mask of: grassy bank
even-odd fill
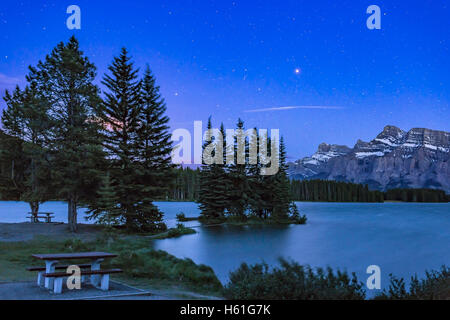
[[[37,237],[32,241],[10,242],[0,242],[0,281],[14,281],[35,280],[36,274],[32,272],[27,272],[25,268],[29,266],[42,265],[42,262],[32,258],[31,255],[37,253],[50,253],[96,251],[104,251],[118,254],[117,258],[106,260],[102,265],[106,268],[121,268],[124,273],[114,277],[127,283],[144,289],[153,288],[179,292],[188,291],[215,296],[221,294],[222,286],[211,267],[203,265],[198,265],[189,259],[179,259],[163,251],[151,249],[151,242],[146,238],[129,236],[121,239],[105,234],[94,241],[83,241],[79,239],[71,239],[63,241],[54,241],[47,237]]]
[[[191,234],[195,234],[196,232],[194,229],[185,227],[182,223],[178,223],[176,228],[172,228],[170,229],[166,232],[150,236],[150,238],[155,239],[163,239],[180,237],[181,236]]]
[[[39,236],[30,241],[8,242],[0,242],[0,281],[35,281],[36,273],[26,271],[26,267],[43,265],[42,261],[34,260],[31,255],[37,253],[51,253],[93,251],[103,251],[115,253],[119,257],[103,262],[105,268],[120,268],[125,272],[113,278],[133,286],[174,297],[187,298],[212,298],[223,297],[235,300],[248,300],[285,299],[289,300],[334,299],[366,299],[365,284],[356,278],[356,275],[330,269],[312,268],[282,259],[279,266],[271,267],[263,263],[251,265],[243,264],[230,274],[230,281],[223,287],[210,266],[195,264],[191,259],[179,259],[163,251],[152,249],[148,238],[130,236],[118,238],[114,235],[105,233],[95,241],[83,241],[79,239],[71,239],[56,241],[46,237]],[[437,299],[450,299],[450,269],[443,266],[441,270],[427,272],[423,279],[414,278],[408,283],[403,279],[392,277],[388,288],[374,298],[385,300],[395,299],[406,300]]]

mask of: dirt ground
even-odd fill
[[[32,240],[36,236],[41,235],[53,237],[53,235],[56,239],[61,240],[68,238],[78,238],[82,240],[94,240],[101,231],[97,226],[83,224],[79,224],[77,233],[73,233],[69,232],[67,224],[57,223],[35,223],[25,222],[23,223],[0,223],[0,241],[23,241]]]

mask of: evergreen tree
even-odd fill
[[[102,179],[102,183],[97,191],[95,200],[89,204],[88,213],[88,219],[93,220],[97,223],[102,224],[108,226],[119,225],[121,211],[117,204],[117,195],[113,186],[114,184],[108,173]]]
[[[46,160],[47,152],[45,148],[49,126],[48,111],[48,104],[38,94],[35,83],[31,83],[25,87],[23,91],[17,86],[12,95],[7,90],[4,99],[7,105],[2,116],[2,124],[7,136],[0,147],[0,158],[2,162],[6,162],[10,164],[11,174],[7,179],[3,179],[0,188],[12,188],[19,196],[21,200],[29,203],[32,215],[37,216],[40,204],[48,200],[50,189],[50,173],[48,163]]]
[[[290,184],[291,197],[297,201],[321,201],[344,202],[384,202],[384,196],[383,192],[369,190],[368,186],[364,185],[326,180],[306,180],[302,181],[292,180]]]
[[[135,69],[126,49],[122,48],[120,55],[114,58],[112,63],[108,68],[112,75],[105,75],[102,82],[108,90],[105,93],[102,118],[105,130],[106,142],[110,163],[109,171],[113,180],[118,204],[121,211],[121,222],[125,224],[127,228],[134,229],[137,217],[137,206],[140,201],[140,184],[136,181],[138,168],[139,154],[135,149],[139,145],[138,136],[138,131],[140,119],[141,105],[141,81],[138,80],[138,70]]]
[[[203,219],[207,220],[213,218],[215,219],[224,217],[225,211],[227,207],[226,188],[227,188],[226,177],[223,164],[213,163],[204,163],[200,172],[200,186],[198,198],[199,208],[200,208]],[[212,134],[213,127],[212,129],[211,116],[208,120],[207,129],[203,151],[210,144],[214,144],[214,150],[211,155],[212,159],[215,157],[215,152],[220,152],[224,153],[223,146],[225,141],[214,141]],[[221,128],[222,135],[224,134],[223,125]]]
[[[301,215],[295,202],[291,202],[289,212],[290,210],[290,219],[296,223],[299,224],[306,224],[307,218],[305,214]]]
[[[244,132],[244,122],[238,118],[236,134],[234,138],[234,163],[228,166],[228,177],[229,185],[228,198],[230,214],[240,217],[245,217],[246,211],[248,207],[249,199],[249,191],[250,193],[247,177],[247,168],[248,164],[247,160],[248,150],[248,144]],[[243,151],[244,163],[238,163],[238,158]],[[239,148],[239,143],[244,146],[243,150]]]
[[[138,80],[138,69],[135,69],[126,49],[122,49],[121,54],[115,58],[109,69],[112,75],[105,75],[103,82],[108,89],[105,98],[102,118],[106,129],[106,146],[109,150],[110,160],[110,170],[115,182],[114,186],[117,197],[118,205],[121,211],[121,220],[128,229],[136,231],[155,232],[165,230],[167,226],[162,222],[163,214],[152,202],[167,196],[175,178],[174,167],[171,162],[171,153],[172,149],[168,124],[169,118],[165,115],[166,106],[161,96],[154,77],[148,67],[145,72],[142,81]]]
[[[273,193],[272,201],[273,213],[273,218],[278,219],[284,219],[288,218],[291,203],[290,188],[289,180],[287,176],[286,153],[283,136],[282,138],[281,136],[279,144],[279,156],[276,158],[279,162],[279,169],[277,173],[273,176],[272,180],[272,184],[271,188]]]
[[[171,162],[172,143],[168,125],[169,119],[165,114],[166,110],[166,105],[159,92],[159,86],[156,86],[155,79],[147,66],[142,83],[141,94],[141,107],[139,117],[139,127],[137,133],[137,140],[138,160],[142,167],[143,176],[147,189],[146,193],[154,199],[162,197],[173,184],[174,174],[173,170],[175,166]]]
[[[26,79],[36,85],[36,89],[48,103],[50,120],[52,124],[49,134],[49,141],[48,148],[51,152],[49,158],[52,168],[52,180],[57,182],[58,197],[64,197],[68,203],[68,220],[69,228],[74,233],[77,229],[77,208],[81,202],[92,195],[92,190],[99,181],[100,174],[98,162],[103,158],[102,139],[100,133],[100,124],[98,120],[100,100],[98,87],[93,84],[96,74],[96,68],[83,54],[75,37],[71,37],[67,44],[59,43],[45,59],[39,62],[36,68],[30,67],[30,74]]]
[[[163,214],[159,210],[152,202],[161,198],[167,194],[173,184],[175,176],[173,171],[174,167],[171,161],[172,144],[170,140],[171,136],[168,125],[169,119],[165,114],[166,110],[166,106],[161,96],[154,77],[147,65],[142,83],[141,90],[140,111],[138,115],[138,123],[136,145],[137,158],[136,183],[138,187],[136,195],[140,197],[141,200],[137,208],[137,218],[139,222],[139,229],[149,231],[159,231],[166,228],[162,221]]]
[[[200,171],[199,169],[193,170],[188,167],[184,168],[180,167],[173,170],[176,177],[176,182],[171,191],[167,193],[167,198],[171,200],[188,201],[197,201],[199,192],[199,181]]]
[[[268,191],[265,182],[268,178],[260,174],[261,169],[262,165],[258,156],[260,152],[259,144],[260,142],[259,136],[256,128],[254,128],[252,135],[249,142],[249,161],[247,169],[249,188],[251,191],[249,199],[249,207],[251,214],[259,218],[263,218],[265,209],[268,205],[266,201],[265,193],[266,195]],[[252,150],[256,150],[256,155],[254,151],[252,155]]]
[[[2,167],[2,172],[0,184],[0,191],[2,194],[2,198],[19,200],[23,194],[27,189],[27,173],[30,163],[29,159],[24,156],[23,124],[22,117],[22,92],[17,85],[11,96],[10,92],[6,90],[4,99],[7,106],[3,111],[1,120],[3,129],[1,137],[0,154],[0,160]],[[32,213],[35,206],[30,203]]]
[[[222,139],[222,147],[217,146],[219,147],[215,150],[218,152],[222,151],[222,163],[215,163],[212,168],[215,184],[216,201],[216,205],[221,216],[223,216],[228,212],[229,200],[229,176],[227,172],[226,163],[227,154],[226,149],[226,135],[225,128],[222,122],[220,128],[220,132]],[[220,140],[215,143],[220,143]]]

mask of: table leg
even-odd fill
[[[90,281],[93,286],[98,287],[100,286],[100,275],[91,275],[90,277]],[[100,270],[100,264],[105,260],[103,259],[96,259],[91,265],[91,270]]]
[[[38,272],[37,285],[40,287],[44,284],[42,283],[44,278],[43,277],[44,272],[40,271]]]
[[[46,273],[52,273],[55,271],[55,267],[58,262],[59,261],[45,261],[46,265]],[[45,288],[50,289],[52,289],[54,284],[54,278],[51,278],[45,277]]]

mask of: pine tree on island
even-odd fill
[[[204,162],[205,160],[205,154],[209,153],[209,158],[212,163],[204,163],[200,172],[200,183],[198,204],[201,211],[201,217],[203,221],[214,219],[213,221],[220,221],[224,216],[227,208],[226,193],[226,189],[227,185],[225,180],[226,176],[224,171],[223,156],[218,158],[217,163],[213,163],[214,160],[219,153],[224,154],[223,141],[215,141],[213,137],[211,117],[208,119],[207,130],[205,136],[205,142],[203,147],[204,153]],[[221,133],[224,137],[224,130],[222,125]]]
[[[233,155],[229,155],[225,150],[225,143],[222,149],[211,143],[213,139],[211,119],[209,118],[204,148],[204,156],[212,152],[213,157],[218,152],[224,152],[224,156],[232,156],[233,161],[228,161],[228,165],[214,162],[204,163],[199,173],[200,182],[198,201],[201,212],[201,221],[208,223],[222,222],[231,217],[246,220],[251,217],[278,223],[306,223],[306,217],[299,214],[297,206],[291,201],[290,184],[287,174],[286,155],[284,140],[280,138],[279,154],[271,161],[277,161],[280,169],[273,175],[261,175],[261,168],[270,167],[271,163],[263,164],[259,156],[261,152],[259,143],[264,140],[267,144],[268,155],[271,159],[271,138],[260,139],[256,128],[245,133],[243,120],[238,119],[237,128],[233,141]],[[225,131],[222,124],[220,131],[224,136]]]
[[[248,143],[245,136],[244,129],[244,122],[238,118],[236,134],[234,138],[234,156],[233,163],[228,166],[228,180],[229,186],[228,190],[229,214],[238,217],[245,217],[245,214],[248,207],[248,202],[250,197],[249,193],[250,193],[247,177],[248,156]]]

